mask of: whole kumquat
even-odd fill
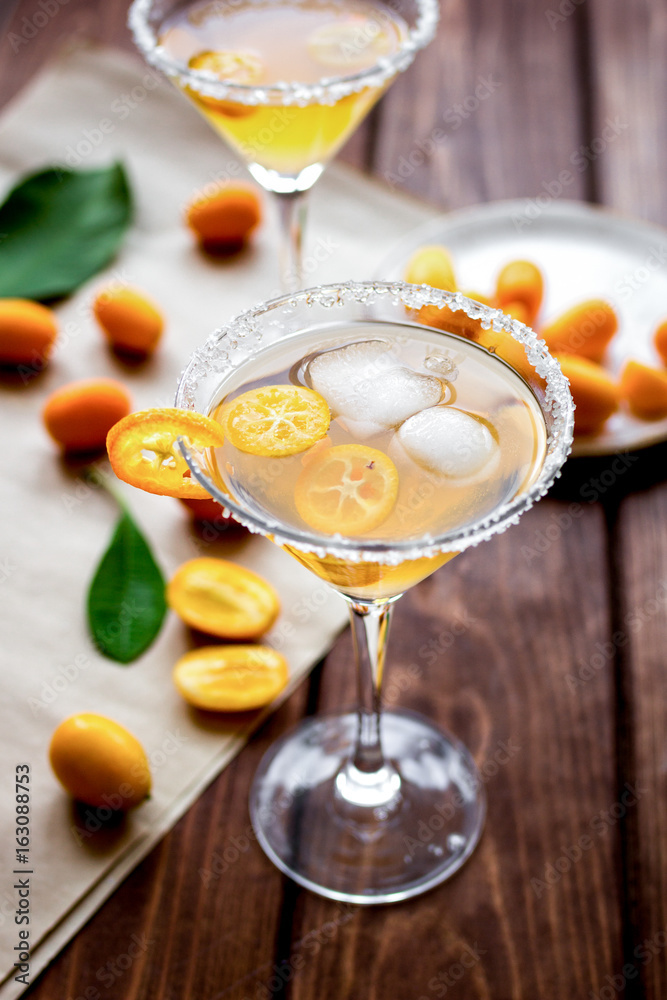
[[[603,300],[593,299],[581,303],[571,308],[552,323],[542,328],[540,335],[545,341],[550,352],[557,355],[562,354],[577,355],[595,362],[601,362],[607,347],[618,328],[618,318],[612,306]]]
[[[205,250],[212,253],[223,253],[232,252],[241,248],[261,222],[262,214],[260,199],[254,188],[243,183],[235,183],[224,188],[212,195],[198,198],[191,202],[187,209],[186,217],[187,223]]]
[[[45,364],[53,348],[57,334],[57,324],[55,315],[52,310],[38,303],[26,299],[6,298],[0,300],[0,365],[24,365],[39,368]]]
[[[438,289],[455,292],[457,288],[455,273],[450,253],[444,246],[433,245],[420,248],[412,255],[406,267],[404,279],[407,283],[418,284],[425,284]]]
[[[118,286],[101,290],[96,297],[93,306],[93,312],[110,345],[119,352],[146,357],[154,351],[161,338],[164,327],[163,317],[159,309],[141,291],[123,286]]]
[[[663,363],[663,364],[667,365],[667,320],[659,325],[654,333],[653,340],[654,344]]]
[[[115,380],[100,378],[73,382],[62,386],[49,396],[43,410],[43,420],[50,435],[68,453],[90,452],[104,448],[108,431],[131,410],[131,399],[125,387]]]
[[[498,306],[504,311],[508,311],[506,307],[513,303],[522,302],[526,310],[527,320],[517,317],[530,325],[535,321],[543,299],[544,284],[541,271],[534,263],[524,260],[516,260],[510,262],[503,267],[498,276],[496,287],[496,297]]]
[[[140,804],[149,794],[151,786],[150,768],[144,749],[136,738],[122,725],[104,716],[91,713],[81,713],[64,720],[55,730],[50,743],[49,756],[52,769],[62,785],[74,798],[91,806],[127,810]]]
[[[569,379],[571,393],[576,407],[574,429],[575,435],[593,435],[600,432],[608,418],[618,410],[621,396],[619,386],[604,368],[595,362],[577,355],[558,354],[558,360],[563,374]]]
[[[621,396],[625,399],[632,414],[644,420],[657,420],[667,417],[667,372],[646,365],[631,359],[625,366],[621,374],[620,383]]]

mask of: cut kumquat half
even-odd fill
[[[275,590],[264,578],[240,565],[218,558],[202,557],[187,561],[176,572],[167,586],[166,599],[169,606],[188,625],[208,634],[227,639],[242,640],[256,639],[269,629],[279,614],[280,602]]]
[[[107,435],[107,450],[112,467],[117,477],[127,483],[150,493],[181,498],[206,498],[210,494],[194,480],[177,444],[179,437],[186,438],[192,445],[201,448],[222,446],[224,439],[223,431],[217,422],[197,413],[185,410],[165,408],[144,410],[129,414],[114,425]]]
[[[281,457],[305,451],[326,435],[330,424],[330,412],[326,401],[320,394],[309,388],[298,386],[275,385],[260,387],[249,391],[224,404],[219,412],[218,417],[227,441],[243,452],[266,457]]]
[[[270,703],[286,686],[289,673],[287,663],[281,654],[266,646],[237,645],[203,647],[187,653],[177,661],[173,674],[173,680],[178,691],[189,704],[205,710],[235,712],[256,709]]]
[[[295,489],[295,501],[298,513],[309,526],[324,533],[357,536],[372,530],[384,522],[394,508],[397,499],[399,478],[395,465],[387,455],[377,449],[359,444],[346,444],[329,448],[310,462],[299,476]]]

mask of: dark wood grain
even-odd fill
[[[378,139],[373,165],[376,176],[450,210],[494,198],[506,198],[544,193],[542,187],[569,166],[569,155],[581,143],[582,115],[580,68],[580,18],[574,16],[557,33],[550,30],[542,3],[504,0],[491,4],[478,0],[442,0],[442,18],[437,40],[423,51],[410,69],[392,86],[381,107]],[[567,197],[585,197],[585,183],[578,177]]]
[[[47,13],[36,0],[5,0],[2,13],[7,18],[0,46],[0,107],[19,92],[36,72],[65,45],[71,44],[76,38],[102,41],[128,49],[133,48],[126,22],[128,3],[111,0],[107,2],[91,2],[87,0],[67,0],[66,4],[49,5]]]
[[[667,726],[665,667],[667,624],[667,488],[664,483],[667,456],[663,447],[646,453],[631,483],[620,481],[608,510],[614,550],[615,620],[618,641],[615,656],[622,707],[619,733],[624,753],[618,784],[628,781],[637,790],[638,804],[622,818],[627,870],[625,889],[628,913],[625,940],[626,964],[636,971],[626,985],[627,997],[663,998],[667,993],[667,802],[664,764]],[[661,108],[667,83],[667,68],[657,54],[667,39],[667,7],[662,2],[630,2],[619,7],[596,2],[592,6],[592,47],[597,95],[595,128],[600,135],[606,123],[615,121],[624,127],[621,135],[599,155],[600,195],[623,211],[665,225],[667,221],[667,196],[663,182],[667,131]]]

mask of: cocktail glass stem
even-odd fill
[[[336,791],[339,799],[354,806],[386,809],[399,804],[401,779],[394,765],[384,759],[381,736],[381,688],[392,608],[395,600],[379,602],[365,602],[346,598],[349,606],[357,674],[358,700],[358,712],[355,744],[352,755],[336,776]]]
[[[275,197],[278,207],[282,232],[280,253],[281,283],[284,292],[296,291],[302,287],[302,259],[303,237],[307,211],[306,191],[294,191],[292,192],[276,192]]]

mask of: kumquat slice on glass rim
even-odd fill
[[[264,65],[259,57],[249,52],[217,51],[208,50],[197,54],[190,59],[188,65],[192,69],[206,73],[212,78],[249,86],[259,83],[264,73]],[[199,93],[197,90],[187,87],[188,93],[196,100],[210,109],[231,117],[248,117],[256,112],[257,106],[243,104],[230,100],[222,100]]]
[[[287,684],[289,673],[286,659],[271,647],[254,645],[218,645],[198,648],[184,655],[177,661],[173,673],[173,681],[178,691],[187,702],[195,707],[211,711],[241,712],[259,708],[272,702]]]
[[[331,418],[329,408],[324,398],[312,389],[300,386],[273,385],[250,390],[224,404],[219,411],[218,417],[227,441],[244,453],[267,457],[281,457],[306,451],[327,434]]]
[[[389,457],[380,450],[360,444],[345,444],[332,447],[324,451],[305,467],[296,482],[295,501],[298,513],[309,526],[323,533],[359,536],[381,525],[391,513],[396,503],[399,481],[397,469]]]
[[[181,498],[206,498],[210,494],[193,478],[177,444],[179,437],[186,438],[194,447],[221,447],[224,440],[222,429],[216,421],[195,412],[173,408],[143,410],[129,414],[112,427],[107,437],[107,451],[114,472],[119,479],[147,492]]]

